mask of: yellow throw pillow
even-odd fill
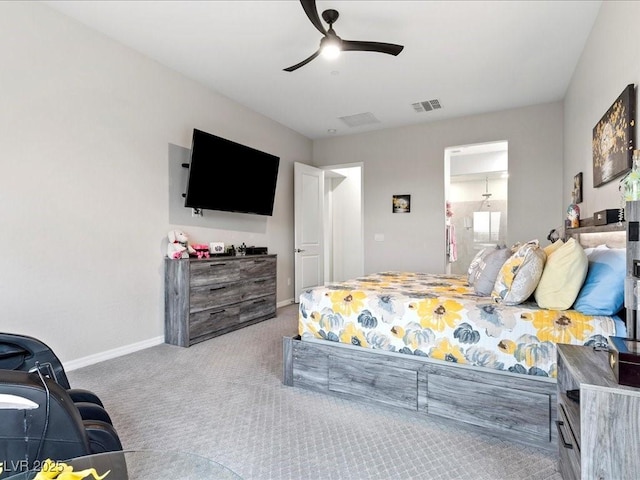
[[[564,245],[564,243],[562,239],[558,239],[558,240],[549,245],[545,247],[544,246],[544,251],[547,257],[547,258],[554,252]]]
[[[533,296],[539,307],[554,310],[565,310],[571,308],[578,295],[587,275],[589,262],[586,253],[580,244],[572,238],[548,256],[539,284]]]

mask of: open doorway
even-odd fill
[[[362,276],[364,271],[363,200],[362,175],[363,167],[361,163],[337,165],[318,168],[296,162],[294,168],[295,266],[294,298],[297,303],[303,290],[335,281],[339,281]]]
[[[445,199],[447,206],[445,221],[447,235],[446,240],[446,272],[452,274],[465,274],[471,261],[478,251],[486,247],[505,243],[507,238],[508,184],[508,143],[504,141],[452,147],[445,149]]]
[[[325,177],[325,211],[324,215],[325,235],[325,270],[325,283],[345,280],[362,276],[364,272],[364,245],[362,172],[363,164],[348,164],[324,167]]]

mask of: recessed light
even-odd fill
[[[335,129],[329,129],[326,131],[330,134],[334,134],[338,131]]]

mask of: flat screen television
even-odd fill
[[[193,135],[187,188],[184,207],[272,216],[273,210],[279,163],[279,157],[255,149],[194,128]]]

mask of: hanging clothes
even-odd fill
[[[451,264],[457,260],[457,249],[456,240],[455,229],[454,225],[449,224],[446,228],[447,249],[448,259]]]

